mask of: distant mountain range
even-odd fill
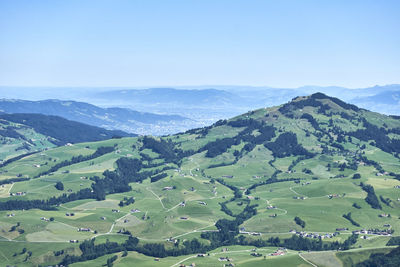
[[[192,86],[173,88],[151,88],[147,89],[119,88],[64,88],[60,90],[48,88],[32,88],[29,92],[27,88],[5,87],[0,87],[0,93],[6,98],[26,96],[36,99],[47,97],[62,99],[73,99],[88,102],[88,103],[65,100],[44,100],[38,101],[6,100],[0,100],[0,111],[11,113],[37,113],[61,116],[65,118],[109,129],[117,129],[133,133],[159,135],[172,134],[190,129],[209,125],[220,119],[232,117],[254,109],[278,105],[286,102],[299,95],[309,95],[319,91],[367,109],[385,114],[400,115],[400,85],[394,85],[376,86],[367,88],[351,89],[335,86],[324,87],[318,86],[305,86],[294,89],[286,88],[239,86]],[[177,115],[159,115],[161,114],[179,114]]]
[[[140,112],[125,108],[102,108],[88,103],[72,101],[52,100],[34,101],[20,100],[0,99],[0,111],[6,113],[34,113],[59,116],[71,120],[113,130],[117,129],[132,133],[147,134],[165,134],[166,132],[151,130],[157,128],[164,124],[176,125],[179,129],[179,125],[189,122],[190,120],[184,117],[177,115],[162,115],[144,112]]]
[[[215,121],[219,119],[235,116],[252,109],[277,105],[284,103],[299,95],[309,95],[313,93],[320,92],[336,97],[370,110],[386,114],[400,115],[399,97],[400,91],[400,85],[394,84],[395,85],[376,86],[367,88],[355,89],[333,86],[328,87],[312,86],[305,86],[294,89],[282,88],[257,87],[241,86],[215,86],[213,90],[206,87],[197,87],[194,89],[172,88],[129,89],[90,91],[91,101],[103,104],[112,103],[113,105],[133,107],[139,110],[166,113],[176,113],[191,118],[196,119],[207,124],[207,120]]]

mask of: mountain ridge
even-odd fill
[[[113,107],[103,108],[87,103],[68,100],[62,100],[52,99],[37,101],[32,101],[16,99],[0,99],[0,111],[7,113],[34,113],[58,116],[75,121],[112,130],[124,130],[133,133],[151,133],[151,128],[160,124],[175,123],[183,123],[191,120],[178,115],[163,115],[136,111],[126,108]]]

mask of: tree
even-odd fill
[[[294,220],[296,223],[297,224],[303,228],[305,228],[306,223],[304,222],[306,221],[304,221],[300,218],[296,216],[294,219]]]
[[[62,182],[58,181],[55,185],[55,188],[58,190],[63,191],[64,190],[64,186]]]

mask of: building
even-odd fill
[[[78,231],[81,232],[89,232],[92,230],[89,228],[79,228]]]

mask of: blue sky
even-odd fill
[[[284,87],[296,87],[304,85],[336,85],[354,88],[383,84],[400,83],[400,1],[306,1],[281,1],[189,0],[131,1],[112,0],[108,1],[58,0],[40,1],[0,0],[0,85],[25,86],[159,86],[188,85],[246,85]]]

